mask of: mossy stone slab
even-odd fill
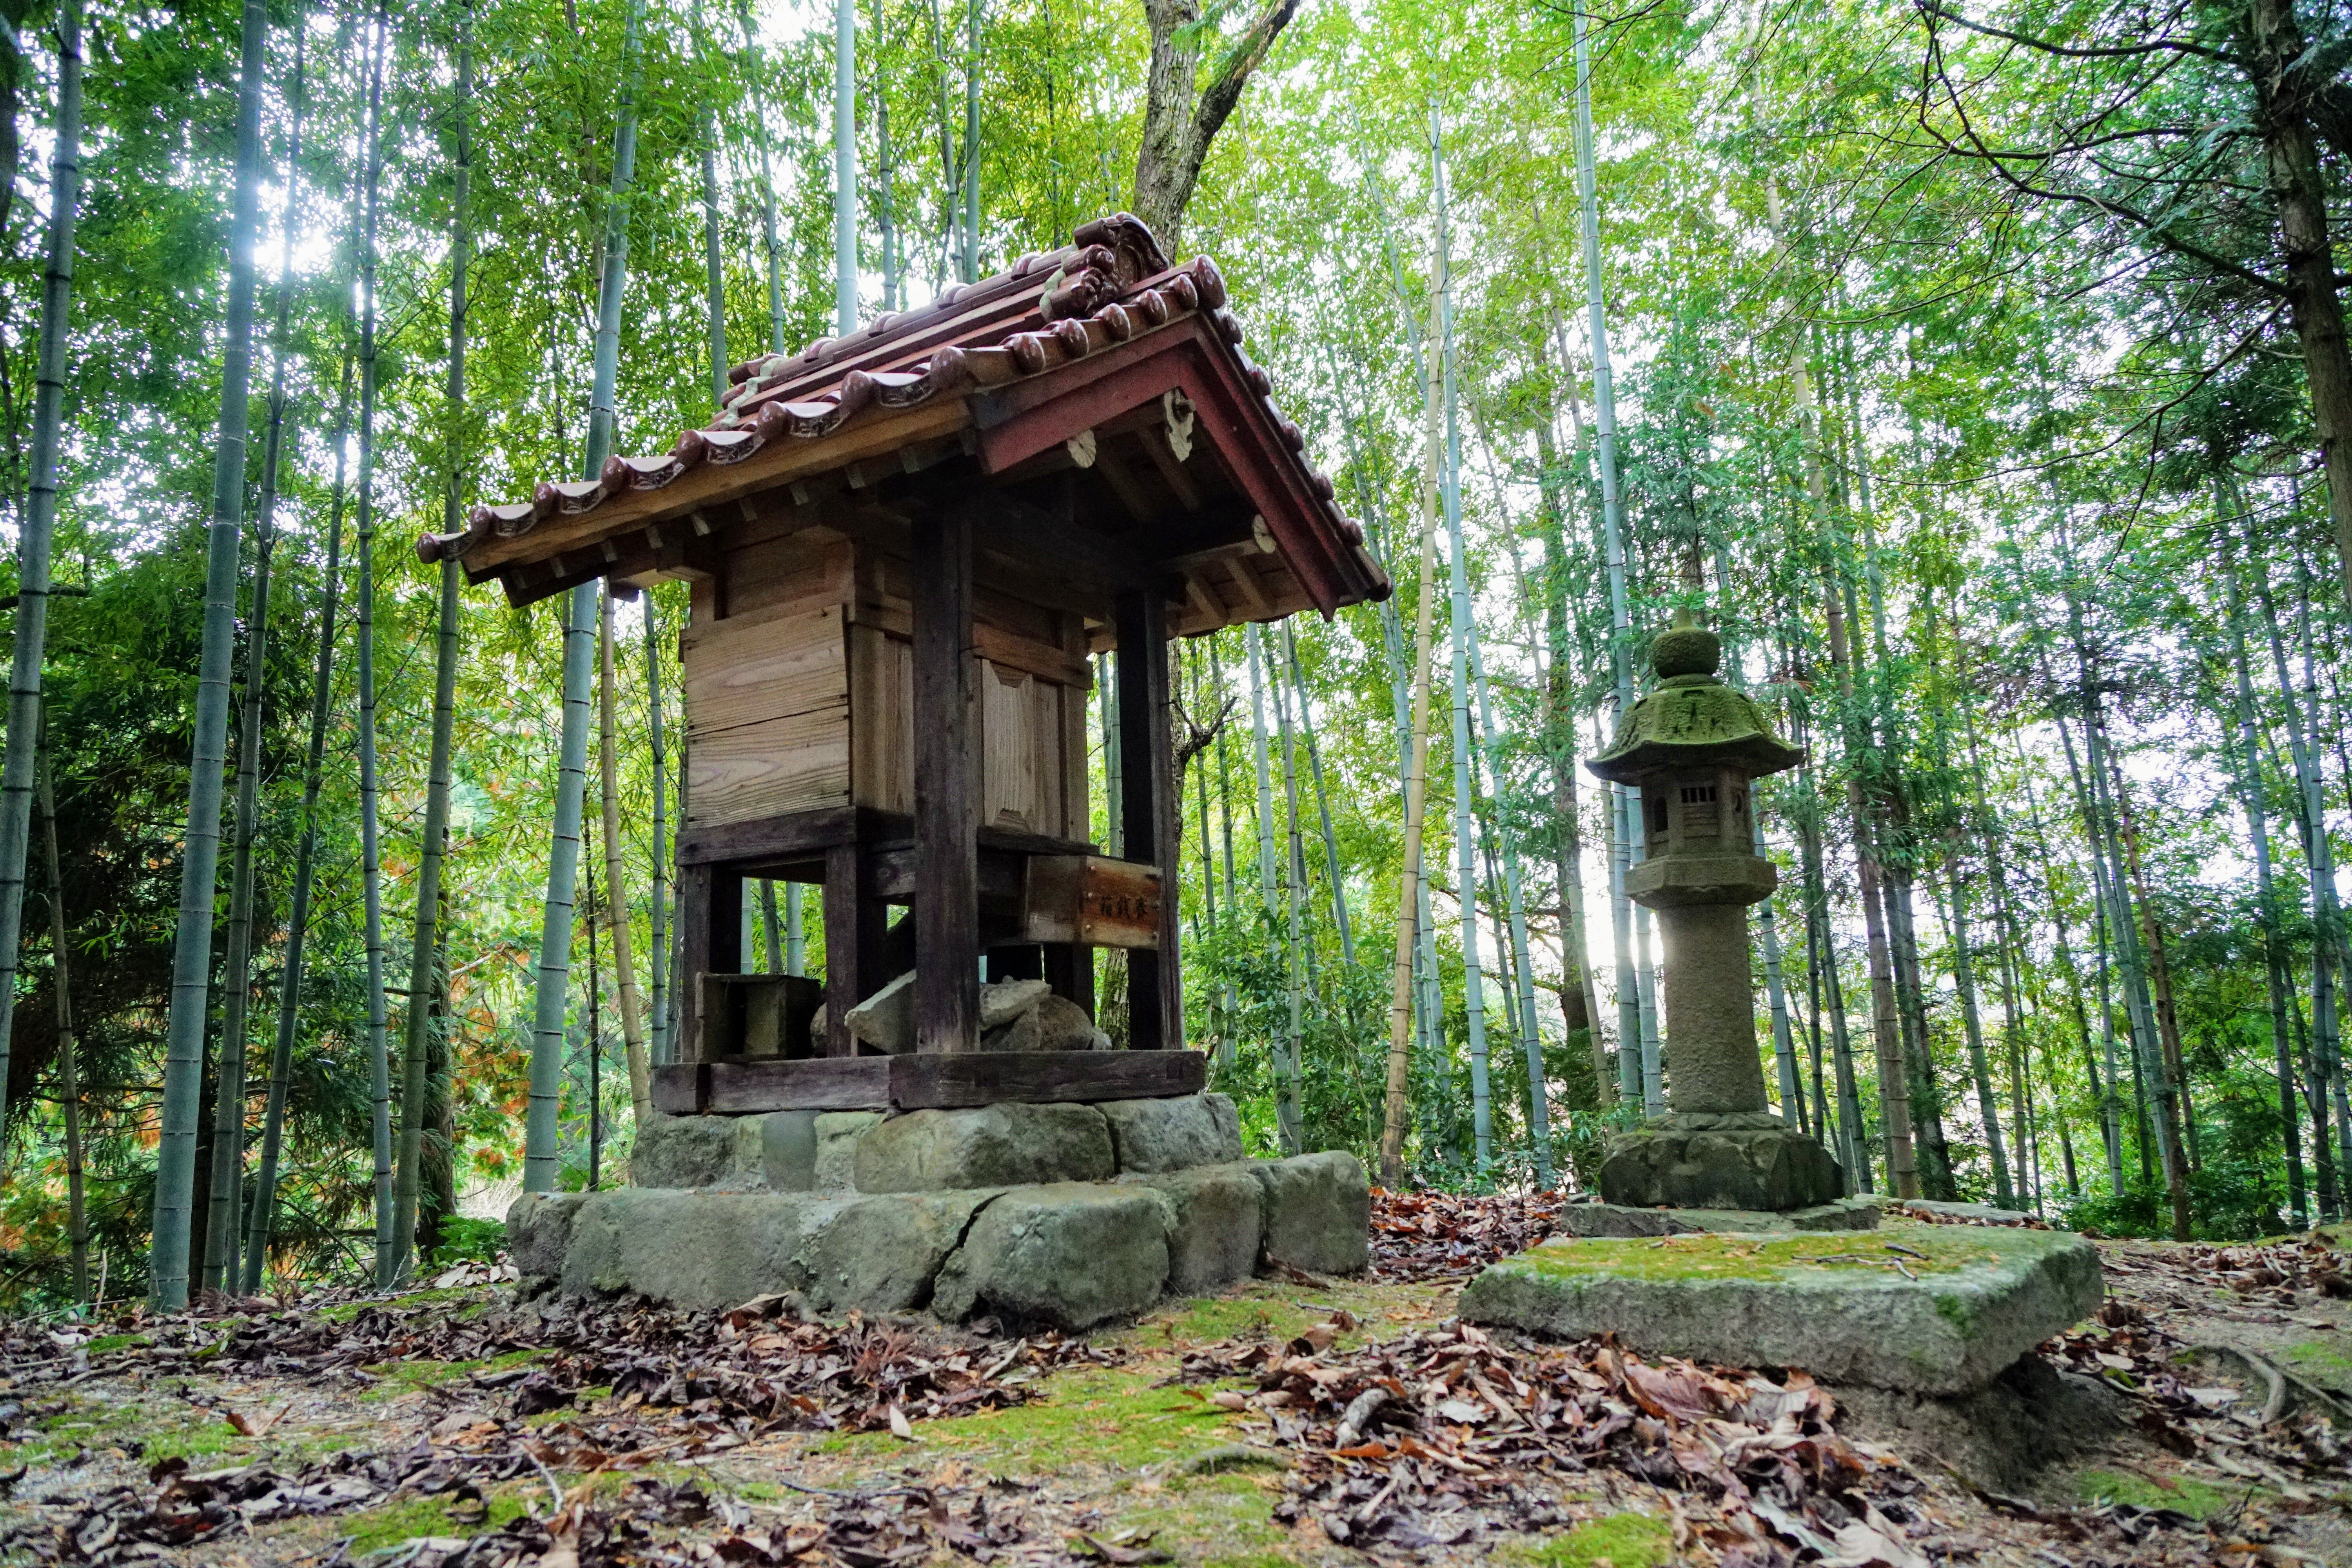
[[[1881,1210],[1870,1198],[1849,1198],[1818,1205],[1782,1212],[1744,1210],[1626,1206],[1601,1202],[1564,1205],[1554,1220],[1555,1234],[1580,1238],[1654,1237],[1701,1233],[1787,1233],[1870,1230],[1880,1225]]]
[[[1698,1235],[1654,1239],[1555,1239],[1487,1268],[1464,1293],[1459,1309],[1464,1319],[1576,1338],[1608,1332],[1636,1351],[1745,1366],[1801,1367],[1827,1382],[1861,1384],[1933,1395],[1979,1389],[2041,1342],[2090,1315],[2104,1298],[2100,1265],[2094,1247],[2073,1233],[1959,1226],[1922,1227],[1856,1235],[1811,1234],[1789,1237]]]

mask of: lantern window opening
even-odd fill
[[[1713,784],[1685,784],[1681,787],[1681,800],[1684,805],[1712,804],[1717,800],[1717,786]]]

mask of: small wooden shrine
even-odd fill
[[[666,578],[691,583],[692,619],[681,635],[688,748],[677,857],[681,957],[677,1061],[656,1069],[656,1103],[674,1113],[927,1106],[1182,1094],[1202,1086],[1204,1058],[1183,1048],[1168,639],[1385,596],[1391,586],[1248,358],[1220,275],[1205,258],[1171,268],[1142,223],[1120,214],[1079,227],[1072,244],[840,338],[738,365],[719,416],[659,456],[610,458],[595,481],[542,483],[528,502],[476,508],[464,532],[420,541],[424,559],[457,558],[472,582],[497,579],[518,605],[604,577],[628,595]],[[1035,977],[1091,1016],[1095,946],[1129,951],[1129,1050],[982,1050],[980,980]],[[822,884],[826,951],[823,1004],[735,978],[745,877]],[[1093,653],[1114,649],[1123,774],[1123,860],[1090,843],[1087,728]],[[850,1009],[912,969],[913,1051],[874,1055],[850,1032]]]

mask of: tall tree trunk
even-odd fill
[[[1403,1142],[1410,1117],[1410,1069],[1413,1017],[1419,986],[1414,976],[1418,928],[1425,924],[1423,852],[1429,738],[1441,455],[1441,391],[1434,363],[1439,309],[1433,300],[1430,310],[1424,385],[1424,444],[1415,642],[1412,663],[1411,737],[1405,774],[1403,842],[1380,1163],[1383,1184],[1394,1191],[1404,1185]]]
[[[91,1297],[89,1260],[89,1227],[87,1207],[78,1037],[72,1011],[69,953],[71,947],[49,766],[46,756],[37,760],[36,784],[45,836],[52,949],[52,981],[57,1014],[58,1070],[67,1171],[68,1258],[74,1301],[88,1301]],[[79,0],[65,0],[59,25],[68,49],[79,55]]]
[[[194,725],[187,817],[166,1029],[166,1057],[150,1258],[151,1295],[159,1311],[177,1312],[187,1305],[197,1131],[203,1090],[204,1039],[209,1008],[215,907],[247,458],[261,159],[260,129],[268,21],[264,0],[244,0],[221,415],[206,556],[204,624]],[[11,708],[19,683],[12,677]]]
[[[5,761],[0,761],[0,1133],[5,1133],[32,795],[40,719],[48,602],[79,198],[83,67],[80,0],[61,0],[58,10],[58,87],[53,130],[50,197],[28,500],[18,543],[18,588],[9,687]],[[10,186],[0,204],[11,197],[17,151],[13,101],[5,115],[5,163]],[[11,93],[21,63],[13,50],[6,64]],[[251,219],[245,230],[249,312]],[[226,459],[229,433],[224,425],[223,457]],[[236,432],[241,481],[242,428]],[[251,207],[250,194],[242,183],[239,192]]]
[[[535,994],[524,1180],[528,1192],[553,1192],[560,1168],[557,1115],[561,1093],[570,969],[585,790],[586,760],[598,592],[593,583],[574,587],[566,597],[563,626],[562,707],[550,863]],[[627,0],[623,67],[601,261],[591,413],[581,470],[584,479],[599,478],[614,441],[620,321],[625,282],[630,196],[634,176],[643,0]]]
[[[604,900],[613,938],[613,962],[621,1008],[625,1056],[634,1117],[640,1126],[652,1121],[649,1067],[635,962],[620,822],[615,667],[614,639],[614,599],[608,588],[602,600],[600,626],[600,777],[605,878]]]
[[[2252,0],[2243,14],[2248,31],[2248,77],[2255,90],[2255,129],[2263,143],[2271,194],[2277,205],[2279,246],[2287,274],[2286,297],[2300,343],[2343,586],[2352,599],[2352,355],[2329,229],[2327,186],[2309,115],[2311,73],[2326,69],[2324,52],[2307,42],[2293,0]]]
[[[1204,40],[1216,35],[1213,25],[1205,26],[1199,0],[1145,0],[1145,16],[1151,42],[1134,191],[1134,212],[1151,228],[1171,255],[1179,251],[1182,219],[1212,142],[1236,105],[1244,88],[1297,9],[1298,0],[1267,0],[1242,34],[1217,58],[1206,87],[1198,86]]]

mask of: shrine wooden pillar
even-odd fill
[[[969,504],[950,501],[926,506],[912,525],[912,703],[917,884],[914,899],[916,1048],[924,1054],[979,1049],[979,957],[978,841],[981,778],[973,742],[973,514]]]
[[[1172,743],[1165,595],[1157,585],[1122,590],[1115,601],[1118,689],[1122,763],[1124,858],[1158,868],[1160,877],[1157,949],[1129,949],[1129,1048],[1180,1049],[1185,1045],[1177,917],[1181,872]]]
[[[677,1062],[694,1063],[709,1060],[713,1054],[702,1037],[706,1019],[699,977],[705,973],[735,972],[740,964],[742,878],[706,862],[679,866],[677,907],[679,930],[678,995],[677,1000],[678,1038],[674,1047]]]

